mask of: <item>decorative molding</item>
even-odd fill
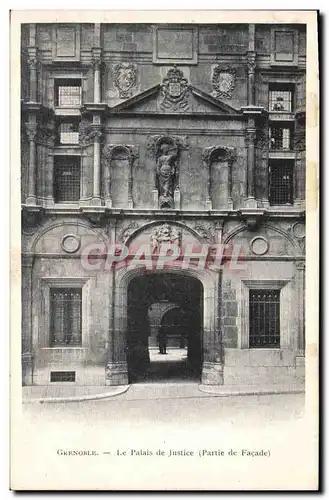
[[[305,261],[297,261],[296,264],[296,269],[299,271],[305,271]]]
[[[223,98],[231,99],[235,87],[235,83],[236,73],[235,69],[228,66],[215,65],[213,69],[212,74],[212,83],[213,89],[212,96],[216,98],[216,99]]]
[[[67,234],[62,238],[61,243],[61,247],[64,252],[71,254],[76,252],[79,250],[81,243],[81,239],[77,236],[73,234]]]
[[[171,24],[168,26],[153,26],[153,64],[163,64],[170,65],[174,63],[182,65],[188,64],[189,65],[193,65],[198,63],[198,26],[185,27],[180,24]],[[180,45],[185,47],[185,50],[175,54],[175,58],[173,61],[173,51],[169,48],[165,47],[164,53],[162,50],[159,43],[159,39],[166,31],[169,36],[170,40],[174,41],[176,36],[179,36],[181,40],[185,38],[185,43]],[[162,41],[166,46],[165,40]]]
[[[146,144],[146,149],[149,156],[150,157],[156,160],[158,156],[160,147],[162,143],[169,143],[174,145],[177,149],[177,156],[181,150],[187,149],[189,144],[188,138],[186,136],[166,135],[158,135],[152,135],[148,137]]]
[[[26,122],[25,125],[25,131],[29,141],[35,141],[38,129],[37,123],[35,122]]]
[[[140,228],[140,224],[139,224],[135,221],[134,221],[125,226],[121,229],[121,230],[119,234],[119,241],[123,242],[121,243],[126,243],[130,238],[133,233],[138,229]]]
[[[267,239],[261,236],[256,236],[251,240],[249,245],[250,247],[251,252],[256,255],[265,255],[269,250],[269,243]]]
[[[119,62],[121,63],[116,64],[113,69],[114,73],[114,84],[118,91],[120,99],[126,99],[132,96],[132,87],[136,86],[137,76],[137,66],[131,63]]]
[[[108,145],[104,146],[103,153],[103,158],[104,158],[106,162],[110,163],[114,153],[116,150],[121,149],[125,151],[129,160],[132,165],[139,157],[139,146],[123,144],[106,144]]]
[[[83,120],[79,126],[79,143],[81,147],[86,147],[92,144],[97,141],[101,141],[103,137],[103,133],[102,128],[100,125],[91,124]]]
[[[44,215],[44,211],[41,207],[37,206],[23,206],[22,213],[22,230],[24,234],[28,235],[32,235],[37,230]]]
[[[202,239],[211,244],[214,243],[215,239],[215,232],[214,225],[210,223],[201,222],[197,222],[194,226],[194,230],[199,234]]]
[[[202,154],[202,158],[203,164],[206,168],[210,167],[212,161],[216,154],[218,154],[217,160],[224,161],[228,161],[230,165],[235,161],[236,157],[236,150],[234,147],[220,146],[212,146],[203,149]]]
[[[187,97],[189,89],[189,86],[187,78],[185,78],[184,73],[174,65],[174,67],[168,70],[167,74],[163,80],[160,88],[161,90],[161,99],[160,106],[163,110],[178,111],[189,111],[189,105],[187,101]]]

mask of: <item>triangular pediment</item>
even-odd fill
[[[184,114],[235,115],[240,114],[240,111],[225,103],[215,98],[209,94],[193,86],[189,86],[183,100],[170,99],[170,96],[164,96],[160,85],[156,85],[118,104],[110,109],[111,113],[119,114],[122,112],[136,114],[154,113],[161,114]]]

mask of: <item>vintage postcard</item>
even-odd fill
[[[11,489],[16,490],[212,491],[231,490],[318,490],[318,255],[319,95],[317,11],[11,11],[11,257],[12,272],[11,325]]]

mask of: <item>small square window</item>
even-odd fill
[[[66,119],[61,119],[58,124],[57,135],[57,141],[59,145],[79,145],[79,125],[80,121],[79,118],[71,117]]]
[[[289,84],[270,84],[269,89],[269,112],[293,112],[293,97],[294,95],[293,90],[293,86]]]
[[[63,107],[80,107],[82,103],[82,94],[81,79],[73,79],[61,80],[57,79],[55,82],[55,94],[56,98],[55,100],[56,106]]]
[[[272,150],[291,150],[293,143],[293,128],[289,125],[282,124],[278,125],[274,125],[270,127],[269,132],[269,148]]]
[[[280,290],[255,290],[249,290],[249,348],[280,348]]]
[[[293,203],[293,174],[294,160],[271,160],[269,166],[269,199],[270,205],[289,205]]]

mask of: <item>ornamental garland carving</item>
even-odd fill
[[[132,89],[136,84],[137,75],[137,71],[136,66],[131,63],[126,63],[120,62],[114,66],[114,84],[118,91],[120,99],[125,99],[131,97],[132,93]]]
[[[81,147],[86,147],[90,145],[96,140],[101,141],[101,140],[103,136],[101,127],[98,125],[92,125],[87,122],[82,121],[79,126],[79,143]]]
[[[218,65],[213,68],[212,77],[212,83],[213,89],[212,96],[216,98],[216,99],[223,98],[231,99],[235,85],[235,80],[236,74],[235,69],[231,68],[227,66],[222,66]]]
[[[196,223],[194,227],[194,229],[202,238],[204,240],[208,243],[213,243],[215,238],[215,232],[213,224],[209,223]]]
[[[167,73],[161,84],[161,99],[160,106],[163,110],[180,111],[189,111],[189,105],[187,99],[189,88],[188,80],[184,77],[184,73],[174,65]]]

